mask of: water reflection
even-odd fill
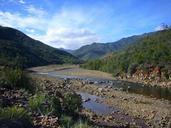
[[[148,86],[141,84],[129,82],[117,80],[104,79],[100,78],[90,77],[72,76],[61,75],[61,74],[56,71],[54,72],[48,72],[43,74],[53,77],[57,77],[62,79],[66,78],[73,79],[78,79],[83,81],[87,81],[97,83],[97,85],[101,86],[112,85],[113,88],[118,88],[128,92],[133,93],[141,94],[147,96],[149,96],[162,99],[160,98],[166,99],[171,101],[171,88],[163,88],[155,86]]]
[[[122,87],[124,91],[127,91],[131,93],[136,93],[148,96],[157,98],[161,98],[169,100],[171,100],[171,89],[167,88],[163,88],[155,86],[152,86],[148,85],[150,86],[145,86],[141,84],[129,83],[128,83],[124,85],[123,84],[119,86]]]

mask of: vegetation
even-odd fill
[[[12,106],[14,107],[0,108],[0,119],[6,119],[15,120],[19,119],[30,120],[30,117],[27,112],[24,108],[21,108],[17,106]]]
[[[50,64],[54,64],[73,63],[78,63],[78,59],[72,55],[64,51],[54,48],[51,47],[42,43],[42,42],[35,40],[29,37],[23,33],[17,30],[12,28],[4,27],[0,26],[0,65],[14,67],[26,68],[27,67],[37,66]]]
[[[13,68],[15,69],[11,68],[7,67],[8,68],[4,68],[1,72],[2,76],[0,76],[2,78],[0,78],[1,80],[0,85],[4,87],[11,88],[22,88],[33,92],[35,91],[35,87],[34,87],[33,83],[31,83],[32,80],[31,79],[23,70],[18,68]]]
[[[66,95],[65,93],[64,100],[64,108],[67,113],[72,114],[73,114],[79,111],[82,107],[82,103],[81,96],[76,94],[77,93],[67,93]]]
[[[90,124],[89,126],[87,122],[87,121],[81,119],[74,121],[72,117],[67,115],[62,115],[61,120],[60,118],[62,125],[62,127],[65,128],[91,128]]]
[[[74,122],[71,116],[66,115],[62,115],[60,119],[62,125],[63,126],[61,127],[68,128],[74,125]]]
[[[52,97],[51,101],[53,102],[51,103],[53,110],[52,108],[52,113],[57,116],[60,117],[61,117],[62,111],[62,106],[59,98],[55,97]]]
[[[90,45],[87,45],[83,46],[80,48],[76,50],[71,52],[74,55],[79,58],[83,60],[91,60],[100,58],[112,52],[115,52],[120,50],[131,44],[134,44],[135,43],[140,39],[145,36],[145,34],[143,35],[137,36],[133,36],[126,38],[124,38],[115,42],[107,43],[94,43]]]
[[[95,70],[99,70],[107,72],[112,73],[115,75],[119,74],[126,73],[132,74],[137,70],[149,71],[149,65],[156,66],[160,67],[165,74],[168,78],[171,74],[171,29],[167,29],[167,30],[160,31],[152,33],[149,35],[143,37],[142,39],[135,43],[129,46],[123,50],[116,52],[102,59],[98,59],[93,61],[89,61],[81,66],[81,67]]]
[[[91,126],[89,126],[87,122],[82,122],[80,119],[80,122],[76,123],[74,126],[74,128],[91,128]]]
[[[45,95],[43,94],[36,94],[32,97],[30,97],[29,102],[29,107],[34,111],[39,111],[41,114],[43,111],[43,106],[42,105],[45,101]]]

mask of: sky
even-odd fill
[[[84,45],[90,44],[94,42],[104,43],[107,42],[113,42],[125,37],[136,35],[159,30],[162,29],[160,24],[164,23],[170,25],[171,25],[171,0],[0,0],[0,25],[15,28],[20,30],[26,34],[33,38],[41,41],[51,46],[58,48],[72,49],[76,49]]]

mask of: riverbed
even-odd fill
[[[103,77],[103,74],[100,78],[100,76],[94,76],[96,75],[90,76],[86,75],[79,75],[78,72],[82,72],[82,70],[78,68],[63,68],[63,69],[55,71],[52,71],[38,72],[38,74],[49,75],[47,76],[56,77],[61,79],[70,80],[68,79],[75,80],[80,80],[84,82],[84,83],[91,84],[95,84],[99,86],[111,86],[112,88],[124,91],[131,93],[135,93],[140,94],[151,97],[156,98],[170,100],[171,102],[171,88],[164,88],[157,86],[152,86],[148,85],[148,86],[143,84],[130,82],[118,80],[112,79],[110,76],[109,78]],[[84,71],[85,73],[85,70]]]
[[[35,69],[33,73],[34,74],[42,78],[42,77],[51,81],[55,85],[61,81],[62,88],[65,88],[69,90],[73,90],[78,93],[80,93],[83,99],[83,103],[83,107],[92,111],[96,114],[102,116],[95,116],[96,120],[102,119],[100,122],[103,122],[109,124],[114,120],[121,122],[126,122],[123,124],[136,124],[136,126],[146,127],[146,124],[160,128],[161,127],[166,127],[170,125],[171,119],[170,110],[171,106],[170,101],[170,91],[164,91],[162,87],[157,91],[153,88],[159,88],[155,87],[146,86],[142,84],[137,84],[125,81],[118,80],[109,75],[102,72],[91,71],[78,68],[79,67],[61,68],[57,68],[59,69],[54,68],[50,70],[46,67]]]

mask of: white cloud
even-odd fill
[[[36,8],[32,5],[31,5],[27,7],[26,6],[26,10],[30,15],[35,16],[41,17],[45,15],[46,15],[46,11],[45,11],[41,8]]]
[[[27,3],[23,0],[18,0],[19,3],[23,4]]]
[[[46,35],[40,36],[32,36],[39,40],[43,41],[50,45],[54,47],[60,48],[73,49],[81,47],[83,45],[88,44],[90,43],[99,41],[100,39],[96,34],[88,30],[84,29],[80,29],[66,28],[49,28],[47,31]]]
[[[30,36],[47,44],[58,48],[75,49],[81,47],[82,45],[89,44],[93,42],[98,42],[100,41],[100,37],[94,32],[89,28],[83,26],[88,24],[92,24],[92,14],[88,13],[86,13],[82,10],[76,9],[78,10],[66,9],[64,8],[60,11],[52,16],[47,18],[46,12],[42,9],[36,8],[33,6],[29,6],[24,9],[28,12],[24,15],[20,13],[13,13],[0,11],[0,24],[4,26],[14,27],[19,29],[25,32]],[[45,33],[40,33],[38,32],[42,31]]]
[[[155,31],[165,30],[164,29],[164,27],[160,25],[156,27],[155,26]]]
[[[45,26],[46,22],[46,21],[42,19],[41,21],[39,18],[31,16],[23,16],[19,13],[15,13],[5,12],[0,11],[0,24],[4,26],[14,27],[19,28],[24,30],[25,28],[30,27],[32,27],[30,28],[37,30],[35,29],[43,30],[43,26]]]

